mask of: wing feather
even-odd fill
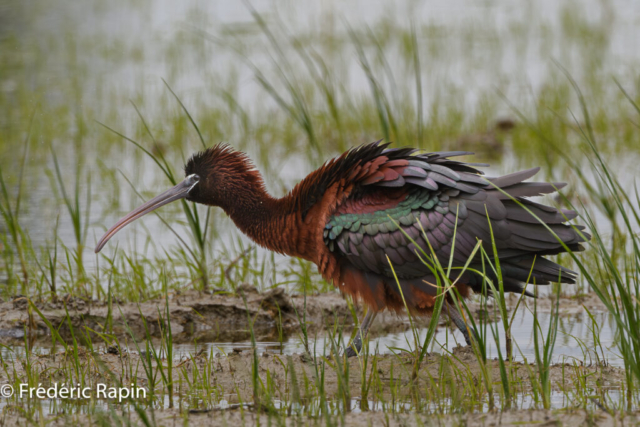
[[[387,258],[394,264],[395,273],[403,280],[429,277],[433,273],[418,257],[419,252],[430,254],[432,249],[441,263],[446,264],[454,247],[454,264],[460,266],[465,263],[480,239],[488,254],[492,254],[492,235],[505,276],[505,290],[521,292],[535,260],[531,281],[541,284],[556,280],[562,275],[562,281],[573,282],[575,273],[541,257],[565,251],[558,239],[576,251],[589,235],[582,236],[566,222],[578,216],[575,212],[536,203],[526,198],[554,192],[563,187],[562,183],[523,182],[538,173],[538,167],[495,178],[485,178],[471,164],[450,160],[449,157],[471,154],[467,152],[449,152],[417,154],[411,149],[389,149],[386,144],[374,143],[374,147],[361,147],[345,154],[330,167],[338,169],[337,163],[351,161],[348,176],[354,189],[329,218],[324,234],[325,242],[334,255],[356,269],[386,277],[392,277]],[[464,280],[476,291],[482,280],[469,273]],[[543,220],[556,236],[537,220]],[[527,212],[520,203],[532,212]]]

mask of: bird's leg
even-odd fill
[[[359,354],[362,348],[363,341],[367,334],[369,329],[375,318],[377,314],[374,310],[370,308],[361,323],[356,335],[351,344],[346,350],[345,353],[347,357],[351,357],[355,356]]]
[[[459,311],[451,304],[445,299],[444,304],[444,312],[454,323],[457,327],[462,333],[467,345],[471,345],[471,339],[469,334],[469,330],[465,321]]]

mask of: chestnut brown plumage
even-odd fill
[[[575,273],[543,257],[565,252],[565,246],[574,251],[582,250],[581,244],[590,238],[580,226],[566,224],[578,214],[533,202],[528,198],[554,192],[565,184],[525,181],[537,173],[539,167],[496,178],[483,178],[476,165],[450,159],[473,153],[457,152],[416,153],[413,148],[388,148],[389,144],[378,141],[351,149],[310,174],[282,198],[274,198],[266,191],[262,177],[245,154],[222,143],[192,156],[185,166],[186,180],[127,215],[109,230],[97,245],[96,252],[120,229],[137,218],[167,203],[182,198],[198,203],[222,208],[242,232],[263,247],[284,254],[305,259],[316,264],[322,276],[343,292],[364,302],[370,308],[361,329],[364,334],[378,312],[387,309],[398,311],[404,309],[403,296],[410,310],[417,314],[431,314],[437,292],[433,272],[418,255],[419,250],[433,254],[446,266],[453,250],[453,267],[463,266],[471,256],[478,241],[482,241],[488,254],[492,254],[492,234],[496,246],[506,292],[523,292],[525,283],[540,285],[552,282],[575,283]],[[463,297],[482,290],[482,277],[468,270],[457,282],[456,288]],[[470,338],[459,314],[452,307],[447,312],[470,343]],[[348,354],[360,351],[361,337],[359,333]],[[470,265],[471,269],[482,270],[477,253]],[[388,261],[394,265],[395,278]],[[532,214],[519,205],[524,204]]]

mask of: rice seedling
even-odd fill
[[[57,298],[57,288],[56,283],[58,256],[58,236],[59,216],[56,220],[56,224],[54,228],[53,245],[53,254],[48,250],[43,249],[42,252],[47,258],[46,259],[47,265],[43,267],[36,257],[35,260],[42,274],[43,279],[46,280],[47,284],[49,287],[51,299],[56,302]]]
[[[88,229],[91,201],[91,175],[87,175],[86,183],[85,206],[81,206],[80,198],[81,189],[80,185],[83,180],[81,177],[82,172],[80,166],[83,162],[79,161],[77,163],[74,191],[72,195],[68,195],[54,148],[51,145],[50,149],[53,160],[56,181],[58,186],[65,206],[71,220],[76,246],[74,255],[76,267],[77,281],[83,281],[85,273],[83,259],[83,255]]]
[[[11,206],[12,202],[6,185],[3,176],[3,172],[0,165],[0,187],[2,199],[0,205],[0,211],[9,235],[17,252],[22,275],[22,285],[23,291],[29,287],[29,276],[25,253],[29,247],[29,243],[28,238],[19,224],[20,206],[25,167],[28,156],[28,151],[31,131],[31,127],[33,123],[33,115],[32,115],[24,145],[24,152],[18,180],[18,186],[13,209]],[[6,273],[10,273],[9,268]],[[10,261],[5,264],[9,265]],[[6,241],[9,239],[2,239]]]
[[[176,422],[191,423],[194,417],[211,417],[222,423],[338,425],[358,421],[374,425],[452,423],[481,412],[534,407],[583,408],[591,415],[638,410],[638,241],[640,195],[624,174],[634,170],[619,160],[637,154],[638,99],[632,78],[620,77],[617,90],[599,64],[607,62],[607,40],[614,27],[562,11],[561,29],[546,26],[540,44],[560,43],[560,50],[580,51],[582,95],[572,81],[562,82],[553,74],[538,73],[531,103],[513,91],[520,76],[482,76],[487,63],[492,73],[506,48],[515,51],[514,68],[537,34],[533,19],[506,25],[461,28],[419,21],[418,11],[406,26],[390,14],[376,23],[359,24],[347,18],[338,28],[310,27],[297,32],[279,17],[249,8],[250,22],[221,28],[207,23],[205,13],[192,21],[216,37],[214,50],[198,32],[181,31],[163,38],[168,74],[160,95],[147,87],[149,78],[136,67],[154,60],[143,39],[113,44],[98,37],[49,38],[48,48],[69,63],[69,79],[55,79],[63,96],[47,94],[34,117],[29,99],[46,88],[11,54],[16,48],[0,33],[0,55],[7,78],[0,86],[0,103],[6,113],[0,120],[0,241],[2,310],[18,312],[24,297],[28,302],[18,327],[0,332],[20,336],[0,347],[0,382],[12,385],[75,381],[94,386],[98,380],[125,386],[130,379],[148,388],[150,398],[118,404],[97,399],[79,402],[5,399],[0,422],[45,424],[51,415],[70,424],[162,425],[170,405]],[[135,197],[141,182],[175,181],[174,164],[194,138],[197,147],[224,140],[253,153],[276,193],[324,158],[376,135],[434,150],[459,146],[462,133],[480,132],[504,112],[497,98],[476,86],[459,88],[453,82],[476,80],[498,83],[521,120],[493,149],[501,170],[542,162],[546,173],[569,180],[576,191],[556,203],[577,206],[593,239],[588,252],[563,256],[558,262],[578,269],[582,280],[575,288],[553,286],[554,302],[550,322],[545,326],[548,298],[542,294],[533,307],[532,329],[517,328],[516,313],[523,313],[522,298],[506,299],[494,241],[486,251],[476,247],[486,290],[494,299],[463,301],[454,289],[463,270],[435,262],[431,253],[419,254],[438,276],[434,317],[423,327],[410,315],[398,339],[392,325],[370,337],[357,360],[340,357],[356,307],[351,300],[339,314],[312,317],[317,299],[333,291],[308,262],[285,260],[252,247],[236,235],[225,233],[227,218],[183,204],[188,239],[165,212],[160,218],[178,239],[163,241],[151,227],[133,238],[140,251],[118,251],[93,259],[83,254],[87,236],[105,220],[94,216],[96,203],[111,215],[124,196],[112,188],[118,167],[135,172],[126,178]],[[172,310],[186,298],[209,299],[202,290],[214,291],[215,297],[236,298],[245,283],[263,292],[281,285],[292,296],[294,315],[275,307],[273,334],[263,340],[247,308],[242,343],[201,342],[198,329],[170,322]],[[450,304],[460,309],[475,340],[471,353],[454,350],[438,319]],[[88,51],[117,68],[118,61],[131,65],[136,90],[114,89],[105,73],[88,73],[82,62]],[[618,334],[611,342],[589,301],[582,318],[562,319],[566,297],[587,298],[591,289],[603,303]],[[560,322],[588,324],[587,333],[569,332],[582,342],[576,356],[555,367],[564,332]],[[89,126],[93,117],[120,130],[96,137]],[[154,309],[128,317],[123,307],[131,301]],[[244,345],[251,350],[215,357],[216,348]],[[214,53],[217,63],[230,63],[231,74],[208,65]],[[63,157],[66,141],[72,141],[74,166]],[[258,355],[272,341],[277,341],[279,354]],[[135,124],[122,112],[133,97]],[[70,301],[80,296],[88,308],[80,314]],[[156,169],[132,167],[146,155]],[[574,119],[570,110],[577,93],[581,117]],[[621,379],[612,380],[619,372],[606,359],[624,364]],[[44,48],[36,46],[26,58],[42,56]],[[50,187],[40,166],[49,161]],[[215,325],[218,332],[234,329],[233,323]],[[478,317],[477,310],[494,315],[496,322]],[[592,52],[581,48],[587,40],[596,44]],[[77,326],[99,318],[95,328]],[[292,354],[291,348],[303,348],[305,355]],[[48,153],[49,142],[58,150]],[[192,345],[186,354],[180,346]]]
[[[635,229],[640,223],[637,204],[640,200],[636,195],[635,200],[629,195],[604,159],[599,149],[591,122],[589,112],[580,89],[569,74],[565,74],[571,83],[577,95],[584,119],[584,125],[578,124],[579,131],[584,141],[591,167],[598,177],[599,187],[588,186],[588,180],[577,164],[571,160],[567,159],[580,179],[594,196],[590,198],[601,203],[601,207],[611,201],[616,213],[609,218],[613,223],[619,216],[629,239],[630,256],[620,264],[615,258],[615,252],[610,251],[607,245],[607,240],[602,234],[594,218],[588,213],[583,217],[592,236],[591,250],[596,252],[596,263],[595,268],[570,251],[571,256],[584,278],[612,315],[618,328],[619,338],[618,346],[624,360],[628,386],[633,387],[640,377],[639,362],[640,342],[637,334],[640,305],[636,296],[639,290],[636,270],[628,267],[635,264],[640,256]],[[629,406],[632,401],[633,393],[630,387],[626,397]],[[546,136],[540,132],[540,137],[548,140]],[[570,201],[564,200],[571,206]]]
[[[208,207],[204,220],[200,219],[196,205],[190,205],[182,199],[181,203],[184,211],[187,217],[192,238],[196,244],[197,252],[193,252],[185,243],[185,248],[194,259],[193,260],[197,268],[198,275],[204,290],[208,290],[209,284],[206,250],[206,241],[210,214],[210,210]],[[155,154],[144,148],[141,144],[130,138],[105,125],[100,123],[104,127],[125,140],[131,143],[151,158],[171,183],[172,185],[176,185],[177,181],[172,168],[162,153]],[[165,83],[168,89],[174,96],[186,114],[197,133],[203,145],[206,149],[206,145],[197,125],[184,105],[166,82]],[[134,107],[138,113],[143,124],[154,144],[157,145],[156,141],[140,112],[134,104]]]
[[[551,386],[550,381],[550,366],[552,362],[553,352],[557,337],[559,312],[559,295],[556,294],[555,310],[552,314],[546,336],[544,336],[537,318],[537,304],[534,302],[534,323],[533,328],[535,351],[537,378],[538,391],[542,399],[543,405],[545,409],[550,409],[550,403]]]

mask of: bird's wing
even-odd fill
[[[388,149],[349,172],[355,187],[327,220],[323,234],[325,244],[335,256],[345,260],[359,270],[389,277],[392,273],[387,257],[391,262],[398,277],[402,279],[419,278],[431,274],[431,270],[417,256],[423,252],[429,255],[433,252],[444,266],[453,254],[454,265],[464,265],[478,241],[482,240],[487,253],[491,254],[492,232],[507,284],[515,291],[521,289],[520,282],[547,283],[558,280],[560,274],[563,282],[573,282],[574,273],[542,258],[536,260],[533,274],[529,277],[534,256],[564,252],[563,247],[552,233],[533,216],[510,198],[515,197],[550,228],[569,247],[578,250],[585,237],[574,228],[563,223],[577,216],[575,212],[557,209],[532,202],[526,198],[551,193],[564,185],[540,182],[523,182],[537,173],[538,168],[523,171],[497,178],[483,178],[473,165],[452,160],[448,158],[469,153],[462,152],[445,152],[414,155],[405,151]]]

